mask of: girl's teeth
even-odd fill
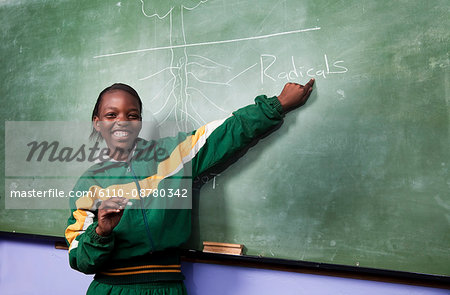
[[[120,137],[124,137],[128,136],[128,132],[120,131],[115,131],[114,134],[115,136]]]

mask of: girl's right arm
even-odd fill
[[[68,225],[65,232],[65,237],[69,247],[69,263],[72,268],[87,274],[93,274],[107,262],[114,247],[114,234],[112,230],[119,222],[123,212],[127,200],[123,198],[113,198],[106,201],[102,202],[97,212],[95,212],[81,208],[75,208],[76,204],[75,200],[71,200],[72,213],[68,221]],[[81,187],[78,183],[76,187]]]
[[[98,268],[107,261],[114,246],[114,235],[104,236],[99,235],[96,231],[98,223],[97,219],[93,212],[81,209],[73,210],[68,222],[68,226],[66,229],[65,234],[66,240],[69,246],[69,262],[71,267],[86,274],[94,274]]]

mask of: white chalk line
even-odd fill
[[[176,45],[161,47],[141,49],[121,52],[114,53],[95,56],[92,58],[99,58],[110,57],[129,54],[139,53],[153,51],[170,49],[183,48],[202,46],[210,45],[223,44],[237,42],[255,40],[268,38],[285,35],[313,31],[320,30],[320,27],[315,27],[311,28],[284,32],[270,34],[258,36],[241,38],[235,39],[216,41],[205,42],[188,44]]]

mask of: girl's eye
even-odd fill
[[[130,114],[129,117],[131,119],[139,119],[139,115],[137,114]]]
[[[108,113],[104,116],[107,118],[115,118],[116,114],[115,116],[115,113]]]

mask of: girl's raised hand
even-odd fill
[[[128,202],[128,199],[121,197],[114,197],[102,202],[98,210],[98,224],[96,229],[96,233],[101,236],[108,236],[117,225],[123,215],[124,209]]]
[[[287,83],[284,87],[281,93],[278,97],[284,112],[286,112],[294,108],[301,106],[305,104],[311,93],[313,89],[314,81],[314,77],[305,85],[294,83]]]

